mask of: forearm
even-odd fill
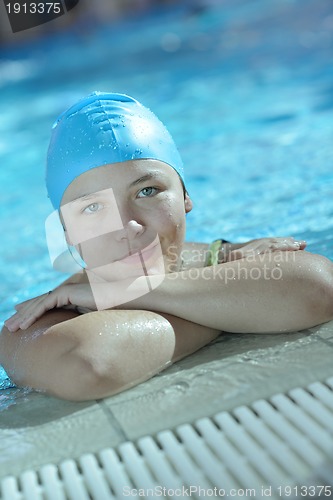
[[[148,294],[125,306],[137,307],[169,313],[209,327],[232,332],[276,332],[305,329],[333,318],[333,264],[323,257],[307,253],[303,251],[265,254],[249,260],[236,261],[208,268],[198,269],[167,275],[160,286]]]

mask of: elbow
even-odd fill
[[[99,399],[119,392],[117,385],[113,379],[112,372],[107,374],[102,370],[97,361],[79,350],[74,350],[64,355],[59,365],[61,368],[54,375],[48,379],[48,384],[40,389],[51,396],[70,401],[86,401]]]
[[[57,376],[53,377],[44,391],[50,395],[62,399],[73,401],[87,401],[100,399],[114,395],[142,382],[146,380],[157,372],[140,374],[136,377],[128,373],[128,368],[114,356],[109,354],[106,361],[102,356],[97,356],[92,353],[92,349],[87,349],[81,347],[63,356],[61,365],[63,368]]]
[[[318,283],[316,288],[317,292],[315,297],[313,298],[312,307],[313,310],[318,317],[318,324],[327,322],[333,320],[333,284],[325,282],[325,280],[320,280],[319,279],[320,283]]]
[[[333,319],[333,263],[324,257],[320,256],[315,256],[315,265],[309,269],[310,277],[309,290],[310,294],[309,301],[309,310],[313,316],[316,325],[327,322]]]

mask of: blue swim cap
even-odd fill
[[[123,162],[134,159],[155,159],[166,163],[176,170],[180,177],[184,180],[182,160],[170,134],[162,123],[151,111],[129,96],[121,94],[96,92],[82,99],[58,117],[53,127],[47,158],[46,184],[49,197],[55,209],[59,209],[62,197],[66,189],[73,180],[83,173],[97,167],[108,164]]]

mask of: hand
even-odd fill
[[[87,308],[93,311],[115,308],[119,305],[132,301],[136,298],[146,294],[150,291],[147,281],[147,277],[143,276],[110,282],[93,275],[92,280],[86,283],[80,283],[66,282],[52,291],[19,304],[14,308],[18,311],[11,317],[4,322],[9,331],[14,332],[20,329],[24,330],[28,328],[39,318],[48,311],[55,308],[61,308],[70,305],[78,306]],[[159,279],[157,286],[163,279],[163,275],[158,277]]]
[[[26,301],[16,305],[15,308],[17,311],[14,315],[4,322],[9,331],[14,332],[20,329],[24,330],[31,326],[32,324],[46,312],[55,308],[60,308],[69,305],[77,305],[90,308],[88,309],[96,310],[96,306],[90,285],[88,284],[67,284],[61,285],[52,291],[32,299]]]
[[[267,238],[255,239],[243,245],[239,248],[228,252],[224,257],[223,262],[228,262],[236,260],[242,259],[269,252],[282,251],[294,251],[303,250],[306,246],[306,242],[303,240],[298,241],[291,237],[277,237],[273,238]]]

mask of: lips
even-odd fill
[[[158,248],[159,245],[155,244],[154,244],[137,251],[126,257],[122,259],[119,260],[122,262],[128,264],[132,264],[141,263],[143,258],[143,261],[149,260],[152,256],[156,255],[156,258],[160,256],[162,252],[157,252]]]
[[[139,277],[143,276],[158,275],[164,275],[164,260],[158,235],[149,245],[129,255],[128,254],[124,257],[108,263],[108,264],[91,269],[94,273],[94,275],[98,276],[107,281],[120,283],[129,280],[134,280]]]
[[[96,241],[91,242],[88,240],[82,244],[80,251],[83,259],[86,263],[86,267],[90,269],[100,268],[104,266],[113,266],[115,270],[118,266],[120,274],[121,272],[122,264],[127,267],[138,268],[142,268],[142,267],[146,260],[153,263],[160,258],[162,254],[159,237],[157,236],[152,240],[151,238],[149,243],[144,246],[143,242],[136,241],[130,242],[130,249],[128,248],[128,244],[121,245],[121,248],[116,248],[115,242],[106,241],[102,241],[100,246],[96,246]],[[138,247],[141,242],[141,246],[139,249]]]

